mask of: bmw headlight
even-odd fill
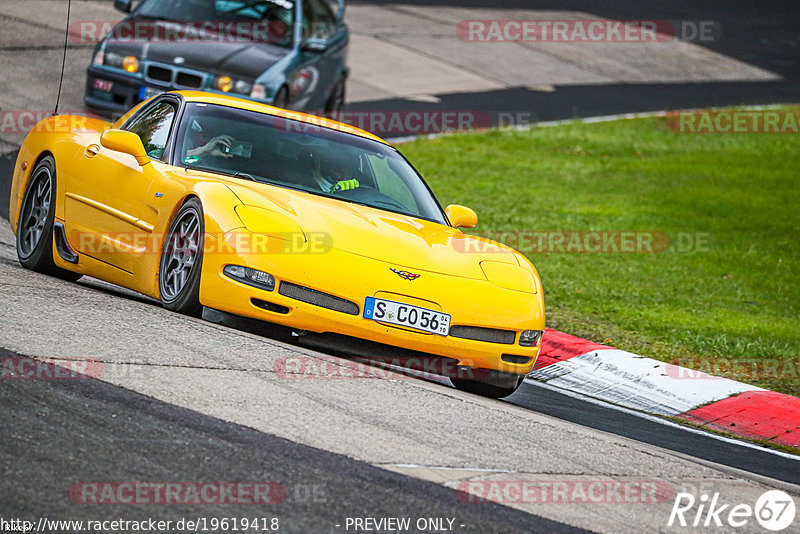
[[[519,343],[520,346],[527,347],[537,346],[542,338],[543,331],[535,330],[526,330],[521,333]]]
[[[249,96],[253,90],[253,84],[244,80],[240,80],[234,79],[229,76],[217,76],[213,82],[213,87],[226,93],[232,92]]]
[[[245,267],[234,265],[226,265],[223,269],[223,274],[232,279],[251,286],[268,291],[273,291],[275,287],[275,280],[273,276],[268,273]]]
[[[139,71],[140,64],[138,59],[134,56],[123,56],[114,52],[103,53],[101,50],[95,57],[95,63],[97,63],[98,58],[102,58],[102,60],[104,65],[122,69],[130,73],[135,73]]]

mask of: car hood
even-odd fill
[[[404,215],[311,194],[263,184],[242,185],[228,183],[229,187],[246,206],[257,206],[258,210],[248,210],[247,229],[259,233],[272,233],[262,230],[274,224],[283,229],[293,226],[302,230],[308,240],[315,240],[339,250],[381,261],[413,271],[425,271],[477,279],[486,279],[479,262],[486,260],[519,265],[513,249],[487,239],[471,236],[449,226]]]
[[[184,58],[181,64],[184,68],[254,80],[275,63],[289,53],[290,49],[266,43],[238,42],[228,42],[213,39],[202,41],[179,42],[169,41],[133,41],[114,37],[114,31],[106,41],[106,52],[112,52],[124,55],[133,55],[139,58],[174,65],[177,57]],[[126,24],[136,24],[137,32],[141,26],[155,28],[146,35],[165,35],[163,29],[165,24],[175,25],[180,23],[145,20],[130,20]]]

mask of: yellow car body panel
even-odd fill
[[[111,282],[159,299],[158,271],[165,236],[177,211],[188,197],[195,196],[202,202],[206,235],[200,286],[200,304],[217,310],[313,332],[331,332],[456,359],[461,365],[524,374],[531,370],[540,348],[519,346],[519,334],[525,330],[544,330],[544,305],[538,273],[526,259],[505,245],[468,235],[455,228],[427,220],[277,186],[246,181],[217,174],[177,167],[158,161],[139,166],[134,157],[101,147],[100,134],[111,127],[120,127],[138,107],[113,124],[97,120],[62,115],[43,120],[25,140],[14,168],[10,209],[11,226],[16,232],[20,206],[32,169],[43,154],[52,153],[57,167],[56,220],[63,223],[69,245],[80,254],[77,265],[67,262],[53,249],[56,266]],[[281,294],[277,288],[284,281],[352,301],[361,311],[368,296],[412,304],[452,315],[450,324],[515,331],[514,344],[494,343],[418,332],[310,304]],[[282,116],[385,143],[371,134],[340,123],[230,97],[194,92],[179,92],[185,100],[227,106]],[[277,289],[268,292],[236,281],[222,274],[225,265],[240,265],[273,274]],[[526,363],[516,364],[501,360],[503,354],[528,357]],[[255,305],[253,299],[279,306],[280,313]],[[420,275],[412,281],[397,275],[397,269]],[[84,147],[90,147],[98,153],[88,159]]]

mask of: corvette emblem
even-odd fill
[[[181,56],[178,56],[174,58],[174,63],[179,64],[179,65],[184,64],[185,60],[185,58]]]
[[[402,278],[406,280],[413,281],[420,277],[420,274],[411,273],[407,271],[403,271],[392,268],[389,269]]]

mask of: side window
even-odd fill
[[[168,142],[171,129],[176,112],[176,106],[172,103],[166,102],[162,102],[149,110],[135,120],[127,129],[140,137],[147,153],[153,159],[162,159]]]
[[[324,0],[307,0],[303,5],[303,38],[322,41],[326,41],[332,39],[336,34],[336,26],[334,14],[329,4]]]

